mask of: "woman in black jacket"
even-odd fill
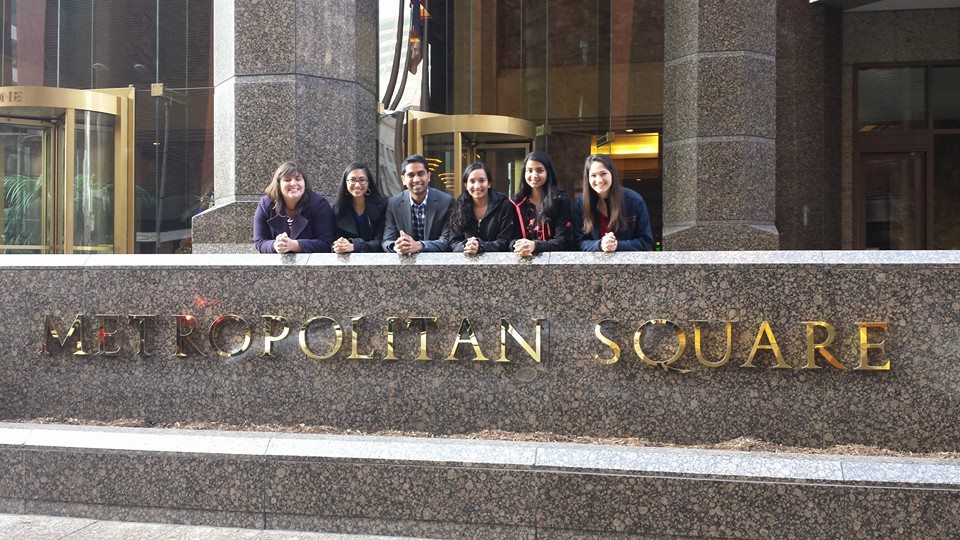
[[[340,254],[355,252],[380,252],[385,220],[386,199],[381,196],[368,168],[364,163],[354,162],[347,166],[343,173],[337,202],[334,209],[338,239],[333,242],[333,252]]]
[[[465,255],[475,255],[485,252],[507,251],[515,226],[514,208],[506,196],[495,191],[492,186],[492,177],[486,165],[482,163],[472,163],[463,172],[463,192],[457,200],[450,219],[451,238],[450,243],[452,252],[461,252]]]
[[[548,251],[563,251],[571,249],[573,232],[571,213],[571,203],[569,197],[559,184],[551,159],[546,152],[536,151],[525,156],[523,167],[525,181],[520,190],[512,199],[517,217],[517,229],[510,247],[518,255],[529,256]]]

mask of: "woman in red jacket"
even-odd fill
[[[518,255],[529,256],[548,251],[563,251],[571,249],[573,231],[571,213],[571,203],[569,197],[559,184],[551,159],[546,152],[536,151],[526,155],[523,165],[524,182],[519,193],[515,194],[512,200],[517,215],[518,225],[511,248]]]

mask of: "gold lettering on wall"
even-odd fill
[[[438,317],[410,317],[407,322],[407,328],[410,328],[415,322],[420,332],[419,349],[419,353],[415,360],[424,361],[430,361],[427,348],[427,329],[428,325],[436,326],[436,324]]]
[[[127,319],[127,325],[136,325],[138,332],[138,344],[137,355],[142,356],[151,356],[151,353],[146,351],[146,347],[148,322],[153,324],[157,317],[156,315],[130,315]]]
[[[501,329],[500,334],[500,355],[497,362],[511,362],[506,356],[506,336],[509,334],[537,364],[541,362],[541,331],[543,318],[532,318],[535,328],[534,347],[531,347],[529,344],[506,319],[500,319],[500,325]]]
[[[120,353],[122,347],[117,343],[116,348],[110,349],[110,340],[119,330],[121,315],[107,314],[99,314],[94,316],[100,321],[97,328],[97,354],[105,356],[114,356]],[[107,330],[108,325],[112,327],[112,330]]]
[[[772,368],[779,369],[791,369],[791,366],[785,362],[773,331],[768,321],[762,321],[757,337],[745,363],[740,367],[747,368],[755,368],[753,362],[759,350],[769,350],[773,352],[777,363]],[[765,338],[768,343],[761,343]]]
[[[595,337],[603,344],[609,347],[612,352],[612,357],[604,359],[600,357],[599,354],[595,354],[594,361],[599,364],[606,365],[610,365],[618,362],[621,356],[621,348],[617,343],[603,334],[603,324],[618,324],[618,321],[613,319],[604,319],[595,325],[594,332]]]
[[[449,360],[457,360],[456,355],[458,347],[462,344],[471,344],[475,354],[474,361],[488,361],[489,359],[483,353],[469,319],[463,318],[455,340],[449,354],[446,359]],[[463,335],[467,335],[466,339]]]
[[[288,336],[290,331],[290,327],[287,319],[281,316],[273,315],[262,315],[261,317],[264,321],[264,351],[262,356],[267,357],[274,357],[273,348],[273,344],[282,340]],[[276,333],[277,326],[281,328],[280,333]]]
[[[304,354],[310,358],[316,360],[323,360],[331,358],[339,351],[342,346],[343,340],[343,331],[341,326],[332,318],[320,316],[316,316],[309,319],[303,323],[299,333],[299,345]],[[307,332],[310,326],[321,321],[330,322],[335,334],[334,344],[325,355],[319,355],[312,351],[307,342]]]
[[[67,341],[73,339],[75,343],[73,355],[80,356],[86,356],[90,354],[85,348],[84,344],[85,328],[85,318],[83,314],[78,314],[62,339],[58,336],[64,332],[58,332],[56,320],[52,315],[46,315],[44,319],[44,328],[42,346],[42,351],[49,355],[53,355],[49,346],[51,338],[55,344],[58,344],[61,351],[66,345]]]
[[[221,357],[229,358],[237,356],[248,350],[252,342],[252,326],[239,316],[234,314],[226,314],[215,319],[210,328],[208,333],[208,337],[211,348]],[[217,336],[220,332],[221,327],[228,322],[235,322],[241,324],[244,329],[244,339],[242,344],[238,349],[231,351],[227,351],[222,349],[217,342]]]
[[[844,365],[831,353],[826,348],[832,345],[836,338],[837,334],[835,328],[827,322],[819,321],[804,321],[807,349],[807,362],[803,369],[819,369],[822,367],[816,363],[816,356],[818,353],[829,363],[836,368],[844,371],[849,369]],[[815,343],[815,331],[817,327],[826,329],[827,335],[825,340],[819,343]]]
[[[822,369],[824,361],[836,369],[878,372],[891,370],[883,334],[889,326],[883,322],[856,322],[859,344],[859,362],[842,363],[835,352],[842,340],[835,326],[825,321],[802,321],[806,341],[788,340],[787,352],[797,359],[793,365],[788,364],[770,322],[765,320],[760,323],[755,340],[741,368],[755,368],[760,351],[771,351],[774,361],[770,367],[776,369]],[[78,314],[66,328],[55,315],[44,315],[41,352],[51,356],[57,353],[84,356],[93,354],[105,356],[132,355],[127,344],[136,327],[138,342],[136,355],[149,357],[147,337],[157,325],[157,315]],[[250,351],[255,327],[236,313],[216,317],[208,327],[192,314],[173,315],[176,328],[175,357],[206,356],[204,340],[218,357],[233,358]],[[310,359],[323,360],[339,356],[354,360],[374,360],[378,358],[376,334],[371,334],[369,353],[359,351],[361,326],[366,316],[350,317],[350,348],[344,347],[344,328],[338,320],[327,316],[309,318],[299,329],[299,349]],[[677,372],[691,371],[672,366],[686,355],[687,338],[684,329],[678,323],[665,319],[651,319],[642,323],[633,334],[633,346],[641,364]],[[733,356],[733,321],[692,320],[695,361],[705,368],[714,369],[729,365]],[[508,357],[508,341],[514,355],[527,356],[539,365],[543,359],[543,318],[531,318],[534,332],[524,335],[505,318],[499,318],[499,354],[492,358],[499,363],[510,363],[518,359]],[[395,340],[398,323],[415,330],[419,336],[416,361],[429,361],[428,327],[438,328],[438,317],[386,317],[385,333],[386,351],[383,360],[398,361]],[[453,342],[446,360],[456,360],[461,345],[470,345],[473,360],[483,362],[492,360],[483,352],[474,319],[462,318],[454,336],[448,320],[442,326],[443,338],[452,337]],[[594,326],[594,336],[609,352],[609,356],[594,354],[593,362],[603,365],[617,364],[621,359],[623,349],[615,340],[617,319],[603,319]],[[277,345],[291,334],[291,324],[283,315],[261,315],[264,347],[262,357],[275,357]],[[644,340],[653,329],[658,329],[656,353],[644,351]],[[86,334],[88,317],[95,317],[94,334]],[[715,341],[709,358],[704,346],[704,338]],[[677,349],[671,354],[670,335],[671,329],[677,340]],[[721,323],[725,340],[718,341]],[[746,352],[747,343],[742,343],[741,354]],[[665,359],[652,358],[668,354],[672,355]],[[724,346],[720,357],[721,342]]]
[[[679,359],[685,350],[686,346],[686,337],[684,331],[675,323],[669,320],[661,319],[655,319],[644,322],[637,330],[634,334],[634,349],[641,361],[652,366],[657,366],[665,369]],[[646,355],[642,348],[641,344],[647,328],[654,325],[666,325],[674,329],[678,342],[678,350],[671,358],[665,361],[656,361]]]
[[[351,329],[351,354],[346,358],[351,359],[367,360],[372,359],[374,352],[372,351],[368,354],[364,355],[358,354],[358,328],[359,322],[363,319],[363,315],[358,317],[351,317],[351,321],[350,325]]]
[[[206,356],[193,340],[192,334],[193,334],[198,320],[193,315],[176,315],[176,349],[175,356],[180,357],[185,357],[193,355]]]
[[[394,352],[394,323],[399,319],[396,317],[388,317],[386,323],[386,353],[383,360],[398,360],[398,358]]]
[[[709,368],[718,368],[727,364],[732,356],[732,333],[733,321],[722,321],[724,325],[726,340],[726,346],[724,355],[720,360],[714,361],[709,361],[703,353],[701,345],[702,340],[701,335],[701,324],[709,322],[701,320],[693,320],[694,334],[694,346],[695,354],[699,363]]]
[[[888,325],[882,322],[856,322],[859,330],[859,348],[860,352],[859,357],[859,365],[853,370],[868,371],[885,371],[890,370],[890,362],[888,359],[884,364],[878,365],[871,365],[869,362],[869,351],[874,349],[879,351],[881,354],[885,354],[885,350],[886,340],[875,343],[869,342],[868,330],[872,328],[886,330]]]

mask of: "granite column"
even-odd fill
[[[376,167],[376,123],[377,9],[375,0],[351,0],[333,3],[326,0],[214,0],[214,121],[215,207],[193,218],[194,250],[201,252],[237,250],[251,242],[253,211],[279,161],[298,160],[310,174],[311,187],[330,199],[334,196],[343,166],[356,159]]]
[[[744,0],[738,3],[719,0],[670,0],[665,3],[664,130],[663,140],[664,196],[664,247],[669,250],[753,250],[778,249],[779,242],[776,226],[776,0]]]

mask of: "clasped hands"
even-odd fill
[[[601,238],[600,243],[601,251],[609,253],[617,251],[618,245],[618,241],[614,233],[611,231],[608,232]]]
[[[332,247],[333,252],[337,254],[344,254],[354,252],[354,246],[352,242],[344,237],[341,237],[333,242]]]
[[[415,240],[409,235],[402,230],[399,230],[399,238],[394,242],[393,250],[397,253],[403,255],[417,253],[424,249],[424,242]]]
[[[470,237],[465,241],[463,251],[463,255],[473,256],[478,254],[480,249],[480,245],[479,240],[475,237]]]
[[[300,252],[300,245],[298,241],[289,237],[287,233],[281,233],[276,238],[273,245],[275,251],[280,254],[296,252]]]

